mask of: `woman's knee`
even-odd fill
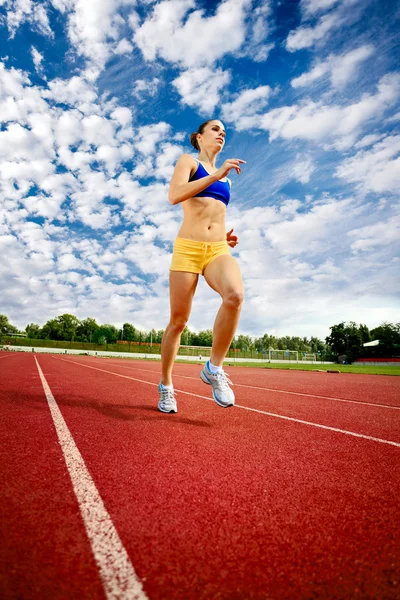
[[[187,323],[188,319],[183,315],[172,315],[169,324],[169,328],[171,328],[174,332],[178,333],[182,333]]]
[[[223,297],[223,303],[227,305],[230,308],[236,310],[240,310],[242,306],[244,299],[244,294],[243,290],[239,289],[230,289]]]

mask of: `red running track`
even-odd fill
[[[142,587],[141,599],[240,599],[399,598],[400,567],[399,534],[400,378],[253,369],[228,368],[234,387],[238,406],[228,410],[219,408],[210,398],[210,388],[198,380],[200,366],[176,364],[175,373],[179,413],[164,416],[156,409],[160,364],[151,362],[64,356],[36,355],[41,369]],[[109,592],[95,559],[67,467],[33,354],[0,354],[1,435],[1,513],[2,530],[0,594],[2,598],[134,598],[131,592]]]

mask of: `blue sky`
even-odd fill
[[[327,337],[331,324],[352,320],[375,327],[383,321],[400,322],[399,298],[400,72],[398,59],[400,4],[393,0],[227,0],[223,2],[128,0],[0,0],[0,311],[21,329],[31,322],[40,323],[65,312],[117,325],[127,321],[142,329],[165,328],[169,317],[168,276],[171,248],[181,221],[181,207],[168,205],[167,190],[175,162],[182,152],[192,152],[188,135],[209,117],[224,120],[228,140],[220,160],[234,156],[247,160],[241,176],[233,175],[232,197],[227,216],[227,228],[234,227],[241,241],[234,252],[243,272],[246,297],[238,332],[258,337],[265,334]],[[211,328],[220,300],[201,280],[188,326],[194,330]]]

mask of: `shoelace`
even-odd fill
[[[162,401],[165,404],[169,404],[170,402],[174,403],[176,400],[175,395],[175,391],[173,388],[172,390],[168,389],[161,389]]]
[[[218,383],[223,390],[229,388],[229,384],[234,385],[227,375],[224,371],[220,371],[222,372],[215,373],[216,377],[217,377]]]

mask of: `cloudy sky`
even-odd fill
[[[383,321],[400,322],[399,294],[400,86],[399,47],[400,3],[396,0],[226,0],[222,2],[198,0],[0,0],[0,308],[18,328],[45,321],[66,312],[117,325],[127,321],[142,329],[165,328],[169,317],[168,278],[171,248],[181,220],[181,206],[171,207],[166,196],[174,164],[182,152],[192,152],[188,136],[206,118],[221,118],[227,128],[227,142],[221,159],[235,156],[247,161],[241,176],[232,175],[233,186],[226,227],[234,227],[241,241],[234,251],[244,275],[246,298],[238,333],[258,336],[269,334],[325,337],[334,323],[353,320],[374,327]],[[195,330],[210,328],[220,301],[201,279],[188,327]]]

